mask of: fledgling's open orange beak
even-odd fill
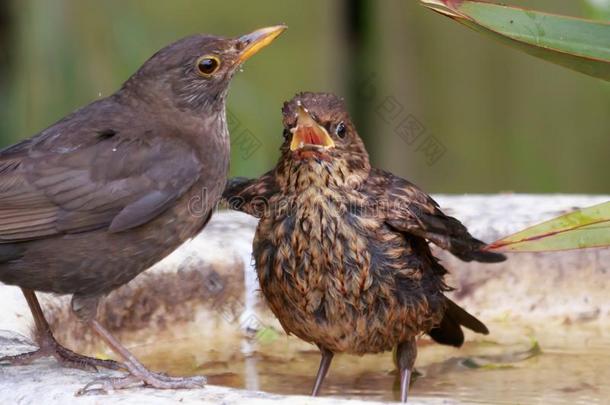
[[[297,114],[297,124],[292,130],[293,135],[289,150],[294,151],[306,147],[331,148],[335,146],[334,142],[324,127],[318,124],[309,113],[306,108],[299,104]]]

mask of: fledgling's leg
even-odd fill
[[[396,362],[400,371],[401,395],[401,402],[406,403],[407,401],[410,381],[417,353],[416,338],[411,338],[410,340],[399,343],[396,353]]]
[[[77,395],[85,395],[101,393],[105,393],[109,391],[122,389],[137,385],[142,385],[159,389],[187,389],[203,387],[207,381],[204,376],[184,377],[171,377],[163,374],[150,371],[104,327],[95,319],[97,308],[97,297],[80,297],[74,296],[72,304],[73,310],[82,320],[86,320],[91,328],[96,332],[112,350],[124,360],[124,364],[129,374],[124,377],[115,377],[98,379],[88,384],[77,393]]]
[[[7,356],[0,358],[0,362],[7,362],[14,365],[25,365],[30,363],[39,358],[52,356],[56,358],[59,363],[67,367],[89,370],[96,370],[100,367],[116,370],[125,369],[124,365],[112,360],[104,360],[90,357],[78,354],[64,347],[56,341],[33,290],[22,288],[22,291],[25,297],[34,319],[36,328],[36,340],[39,345],[39,349],[35,351],[11,356]]]
[[[333,352],[322,347],[319,347],[321,354],[321,359],[317,375],[314,386],[312,392],[311,396],[318,396],[320,389],[328,371],[332,360],[334,355]]]

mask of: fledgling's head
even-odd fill
[[[287,28],[282,25],[259,29],[249,34],[234,38],[226,38],[201,34],[184,38],[173,43],[160,50],[144,63],[142,67],[124,84],[124,89],[145,98],[150,102],[169,102],[181,109],[201,110],[203,108],[220,108],[224,102],[230,82],[234,74],[245,61],[270,43]]]
[[[343,100],[335,95],[328,93],[319,93],[305,92],[298,94],[292,99],[284,104],[283,110],[284,142],[281,148],[280,170],[288,177],[293,173],[299,172],[313,174],[312,181],[317,178],[321,181],[338,186],[355,188],[368,177],[370,170],[370,165],[367,151],[350,118]],[[327,178],[329,171],[331,177]]]

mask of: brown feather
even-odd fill
[[[443,295],[448,289],[444,282],[446,271],[431,253],[428,240],[465,259],[473,258],[483,244],[471,236],[460,222],[443,214],[434,200],[408,182],[381,170],[371,169],[366,151],[340,100],[330,94],[302,93],[283,106],[285,133],[291,134],[296,120],[297,102],[304,106],[321,126],[329,131],[336,146],[330,149],[312,150],[307,154],[290,151],[290,136],[281,147],[282,155],[276,168],[257,180],[237,179],[229,182],[224,194],[225,201],[239,201],[231,207],[261,218],[254,238],[253,253],[262,291],[270,307],[286,331],[330,351],[360,354],[390,350],[402,342],[408,342],[423,332],[435,331],[450,323],[449,331],[459,338],[462,324],[481,333],[481,323],[451,302]],[[339,138],[333,131],[339,121],[348,128],[346,138]],[[265,210],[253,210],[253,203],[257,198],[266,201]],[[447,338],[446,343],[454,345],[455,339]]]

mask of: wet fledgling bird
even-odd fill
[[[483,251],[484,243],[474,238],[458,220],[444,214],[433,199],[410,182],[385,171],[371,168],[365,147],[348,115],[343,101],[332,94],[301,93],[283,106],[284,139],[279,164],[259,179],[250,180],[239,178],[230,180],[223,195],[229,206],[260,218],[253,243],[253,253],[261,289],[271,309],[287,332],[318,346],[322,357],[312,394],[317,395],[330,365],[334,353],[343,352],[361,355],[396,349],[396,361],[401,374],[401,401],[406,401],[411,373],[416,356],[416,337],[424,332],[441,344],[461,346],[464,340],[462,326],[483,334],[489,333],[486,326],[444,295],[449,289],[444,280],[446,271],[430,251],[429,241],[447,250],[464,261],[498,262],[505,259],[503,255]]]
[[[230,145],[225,112],[225,100],[231,79],[242,63],[271,42],[285,30],[284,25],[261,29],[237,38],[196,35],[182,39],[158,51],[114,94],[81,108],[35,136],[0,151],[0,282],[21,287],[35,320],[39,351],[1,358],[0,363],[24,364],[42,356],[52,355],[64,365],[90,369],[100,367],[128,370],[126,378],[99,381],[102,390],[116,389],[138,383],[158,388],[189,388],[204,385],[204,377],[175,378],[149,371],[128,352],[95,318],[98,301],[104,295],[128,282],[196,234],[206,225],[226,183]],[[62,347],[54,338],[35,295],[35,291],[72,295],[72,310],[98,334],[124,362],[120,363],[82,356]],[[98,389],[97,383],[84,388],[84,392]],[[195,200],[196,210],[190,207]]]

